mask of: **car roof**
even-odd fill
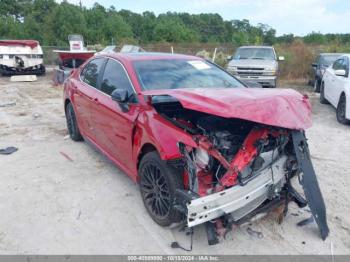
[[[260,48],[273,49],[273,47],[271,46],[241,46],[238,48]]]
[[[200,60],[203,58],[189,55],[177,54],[167,53],[147,52],[143,52],[125,53],[111,52],[109,53],[96,55],[96,57],[99,56],[106,56],[114,58],[125,61],[131,61],[152,60],[173,59]]]
[[[318,55],[323,56],[337,56],[335,55],[341,56],[345,54],[343,53],[321,53]]]
[[[344,57],[348,57],[350,60],[350,54],[342,54],[339,56]]]

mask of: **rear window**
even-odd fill
[[[321,56],[320,59],[320,64],[326,66],[328,66],[332,64],[336,59],[340,57],[340,55],[329,55],[325,56]]]
[[[238,60],[247,59],[266,60],[274,60],[276,59],[275,54],[272,48],[238,48],[234,56],[234,59]]]
[[[135,61],[133,65],[140,83],[143,90],[164,89],[193,88],[227,88],[244,87],[244,85],[242,84],[231,75],[213,64],[202,60],[164,59],[166,60],[151,60]]]
[[[103,58],[98,58],[89,62],[84,68],[81,74],[81,78],[84,82],[93,87],[97,88],[97,84],[98,76],[103,65],[105,61],[105,59]]]

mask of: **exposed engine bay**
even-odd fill
[[[187,226],[191,227],[206,222],[209,245],[217,243],[213,226],[219,219],[226,228],[241,223],[259,213],[282,206],[283,216],[287,213],[289,201],[294,201],[300,208],[309,205],[321,232],[322,239],[326,238],[329,230],[326,221],[325,208],[308,152],[305,136],[302,131],[270,126],[239,119],[229,119],[185,108],[175,99],[169,96],[154,96],[151,103],[159,114],[177,127],[191,135],[198,147],[194,148],[179,141],[178,146],[182,156],[181,162],[184,169],[184,190],[178,190],[176,204],[178,208],[185,216],[187,220]],[[305,192],[306,200],[293,188],[290,181],[293,176],[298,176]],[[320,199],[320,206],[315,209],[315,204],[309,202],[316,197]],[[305,176],[310,177],[314,185],[303,183]],[[302,167],[308,166],[307,170]]]

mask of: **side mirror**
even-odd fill
[[[317,68],[317,63],[312,63],[311,66],[315,68]]]
[[[127,103],[129,100],[129,95],[127,90],[125,89],[116,89],[112,92],[111,96],[112,100],[117,102],[119,105],[121,109],[124,113],[129,111],[129,104]]]
[[[343,69],[338,69],[340,70],[336,70],[334,71],[335,75],[340,76],[344,76],[342,77],[346,76],[346,71]]]
[[[228,56],[225,58],[229,61],[233,59],[233,56]]]
[[[127,90],[125,89],[116,89],[112,92],[111,96],[112,100],[117,102],[120,103],[124,103],[128,102],[129,95]]]
[[[283,56],[279,56],[278,59],[278,61],[284,61],[285,59],[285,57]]]

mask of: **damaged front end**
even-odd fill
[[[308,205],[320,229],[322,240],[327,237],[329,230],[327,224],[325,206],[311,161],[304,132],[293,129],[273,126],[235,118],[228,118],[201,112],[183,107],[180,102],[170,97],[166,98],[152,97],[152,103],[157,112],[163,117],[192,136],[196,146],[184,144],[179,138],[178,147],[182,157],[184,189],[178,189],[176,193],[175,207],[185,215],[187,227],[192,227],[206,222],[208,232],[209,244],[216,244],[216,240],[212,225],[219,220],[221,224],[228,228],[234,224],[240,224],[258,213],[266,213],[273,209],[282,207],[282,216],[286,215],[289,201],[294,201],[300,208]],[[298,176],[305,192],[306,200],[292,187],[291,180],[294,176]]]

